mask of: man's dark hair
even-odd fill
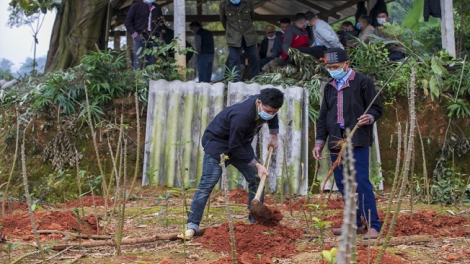
[[[194,21],[190,23],[189,26],[190,27],[196,26],[197,27],[201,27],[201,24],[199,22],[195,21]]]
[[[305,20],[306,18],[304,13],[297,13],[295,16],[295,21]]]
[[[354,26],[352,22],[350,21],[346,21],[344,22],[340,25],[349,26],[350,26],[354,28]]]
[[[368,16],[361,16],[359,19],[359,21],[366,22],[364,23],[370,24],[371,22],[370,17]]]
[[[265,105],[278,109],[282,107],[284,100],[284,96],[283,92],[276,88],[266,88],[262,90],[261,91],[258,99],[260,100],[263,105]]]
[[[284,18],[280,19],[280,24],[291,24],[291,20],[288,18]]]
[[[315,13],[314,13],[310,11],[306,12],[305,15],[306,19],[310,21],[311,20],[315,18],[316,17]]]
[[[377,13],[377,15],[383,13],[384,13],[388,16],[386,17],[389,17],[389,14],[387,10],[378,10]]]

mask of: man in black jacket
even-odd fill
[[[128,12],[125,21],[125,26],[127,31],[132,37],[134,41],[133,68],[135,70],[155,63],[155,57],[151,55],[143,55],[145,49],[151,49],[158,44],[161,32],[160,32],[162,24],[162,11],[160,5],[156,4],[154,0],[144,0],[141,2],[137,2],[133,3]],[[141,59],[145,57],[144,61]]]
[[[328,147],[330,151],[332,163],[336,161],[341,147],[340,141],[346,137],[345,130],[354,128],[357,123],[359,126],[352,138],[352,143],[354,147],[353,153],[355,161],[356,176],[358,199],[357,224],[357,232],[362,234],[364,231],[361,214],[370,226],[363,239],[376,239],[383,223],[379,219],[372,185],[369,179],[369,149],[373,141],[373,123],[381,117],[382,109],[379,99],[372,101],[376,94],[375,85],[370,78],[349,68],[350,62],[346,52],[339,47],[326,50],[324,59],[327,64],[328,71],[333,79],[327,84],[325,88],[318,121],[317,122],[317,134],[313,151],[313,157],[318,160],[323,159],[321,152],[328,138]],[[335,184],[344,196],[342,178],[342,165],[334,169]],[[337,235],[341,235],[341,228],[334,228],[333,233]],[[372,105],[368,112],[364,113],[370,103]]]
[[[213,66],[214,54],[214,41],[212,33],[208,30],[204,29],[197,21],[193,21],[189,26],[192,33],[195,34],[195,49],[197,53],[196,55],[197,59],[196,64],[199,78],[199,82],[211,82],[212,70]]]
[[[250,205],[259,184],[259,175],[268,174],[267,168],[258,163],[256,155],[251,145],[253,139],[265,123],[267,123],[270,131],[271,137],[268,148],[272,146],[275,150],[278,146],[277,135],[279,131],[279,122],[277,114],[284,101],[283,92],[275,88],[262,89],[260,94],[254,95],[245,100],[230,106],[221,111],[210,123],[204,133],[201,142],[205,152],[201,179],[198,187],[193,199],[188,216],[186,234],[180,234],[180,238],[187,239],[191,238],[199,229],[199,227],[207,200],[222,174],[222,169],[219,164],[221,154],[228,155],[229,159],[225,162],[225,166],[232,165],[245,177],[249,187],[249,198],[248,205]],[[250,218],[250,222],[254,222],[254,220]]]

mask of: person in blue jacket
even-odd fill
[[[251,96],[245,100],[230,106],[221,111],[209,124],[204,133],[201,142],[205,153],[203,163],[202,176],[198,187],[193,198],[187,220],[187,229],[184,234],[180,234],[180,238],[188,239],[193,237],[198,230],[206,203],[213,189],[219,180],[222,174],[222,169],[220,165],[220,154],[228,155],[229,159],[225,162],[225,166],[232,165],[242,174],[248,183],[249,191],[249,198],[248,205],[250,205],[259,184],[259,175],[268,174],[267,168],[260,164],[251,145],[253,139],[257,134],[263,125],[267,123],[270,131],[271,136],[268,147],[278,148],[277,136],[279,132],[279,121],[277,113],[282,106],[284,101],[284,97],[283,92],[275,88],[267,88],[262,90],[259,94]],[[250,222],[254,222],[250,215]]]

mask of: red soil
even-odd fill
[[[397,217],[397,221],[394,229],[393,236],[395,237],[417,235],[430,235],[436,237],[470,237],[469,230],[470,232],[470,220],[463,217],[437,215],[436,211],[418,211],[414,213],[411,221],[410,214],[401,214]],[[332,227],[340,227],[342,223],[342,213],[328,216],[323,220],[332,222]],[[385,217],[385,212],[379,210],[379,218],[382,222]],[[389,218],[389,224],[393,216],[393,212]],[[384,232],[388,232],[388,228],[385,228]]]
[[[229,198],[232,203],[241,204],[248,204],[248,193],[246,190],[242,189],[236,189],[229,192]],[[263,204],[274,204],[274,201],[271,199],[265,196]]]
[[[5,205],[5,210],[6,214],[14,213],[16,211],[27,212],[28,208],[28,205],[25,203],[18,202],[14,202],[8,203],[8,201]],[[1,203],[0,201],[0,205],[1,207]]]
[[[304,209],[310,210],[309,206],[310,207],[311,207],[322,204],[319,199],[315,200],[310,200],[306,206],[304,206],[305,202],[305,198],[301,198],[296,201],[293,201],[291,205],[292,209],[292,210],[297,211]],[[342,198],[340,197],[338,198],[329,200],[326,209],[329,210],[339,210],[344,208],[344,204]],[[289,201],[285,201],[287,202],[284,202],[285,206],[284,210],[289,210]]]
[[[260,223],[250,224],[246,224],[242,222],[238,222],[234,223],[234,229],[237,252],[239,259],[239,263],[273,263],[271,262],[252,262],[255,260],[260,261],[274,257],[285,258],[296,253],[296,247],[292,242],[303,234],[303,230],[299,228],[293,228],[281,225],[279,222],[282,218],[282,214],[277,210],[273,210],[274,216],[274,220],[270,223],[258,224]],[[206,230],[202,238],[197,239],[196,241],[202,243],[203,247],[209,248],[214,251],[222,251],[231,252],[229,229],[227,222],[218,227]],[[223,259],[213,262],[218,264],[225,263],[231,263],[228,257],[228,261]],[[258,256],[262,256],[262,259],[260,260]]]
[[[81,232],[83,234],[97,234],[96,229],[97,223],[95,217],[91,215],[81,221],[80,226],[79,225],[75,213],[71,211],[56,211],[52,212],[42,211],[36,211],[34,213],[37,230],[49,230]],[[16,214],[8,216],[5,218],[0,218],[0,223],[2,223],[2,231],[6,236],[17,237],[26,240],[34,240],[34,236],[32,232],[32,227],[29,214],[25,213],[21,214]],[[60,234],[54,234],[48,235],[40,235],[41,240],[54,239],[59,239],[64,236]]]
[[[380,249],[373,248],[369,248],[362,246],[358,246],[358,256],[357,263],[374,263],[375,259],[376,259],[378,254],[380,251]],[[407,261],[397,256],[391,255],[390,253],[386,252],[385,253],[380,262],[380,264],[406,264],[410,262],[404,262]],[[324,261],[319,263],[317,264],[325,264],[329,263],[326,261]]]
[[[80,206],[80,201],[81,199],[84,207],[100,206],[104,206],[105,204],[105,200],[103,197],[97,196],[89,196],[85,196],[81,198],[74,201],[70,201],[65,204],[65,207],[68,208],[79,208]],[[109,201],[108,202],[109,205],[113,203]],[[94,203],[93,201],[94,198]]]

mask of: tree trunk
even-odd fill
[[[78,65],[81,57],[87,54],[89,50],[94,49],[96,44],[102,50],[106,44],[105,38],[106,24],[106,13],[108,0],[71,0],[69,1],[63,1],[61,8],[62,12],[58,12],[53,28],[47,60],[46,71],[61,70]]]

